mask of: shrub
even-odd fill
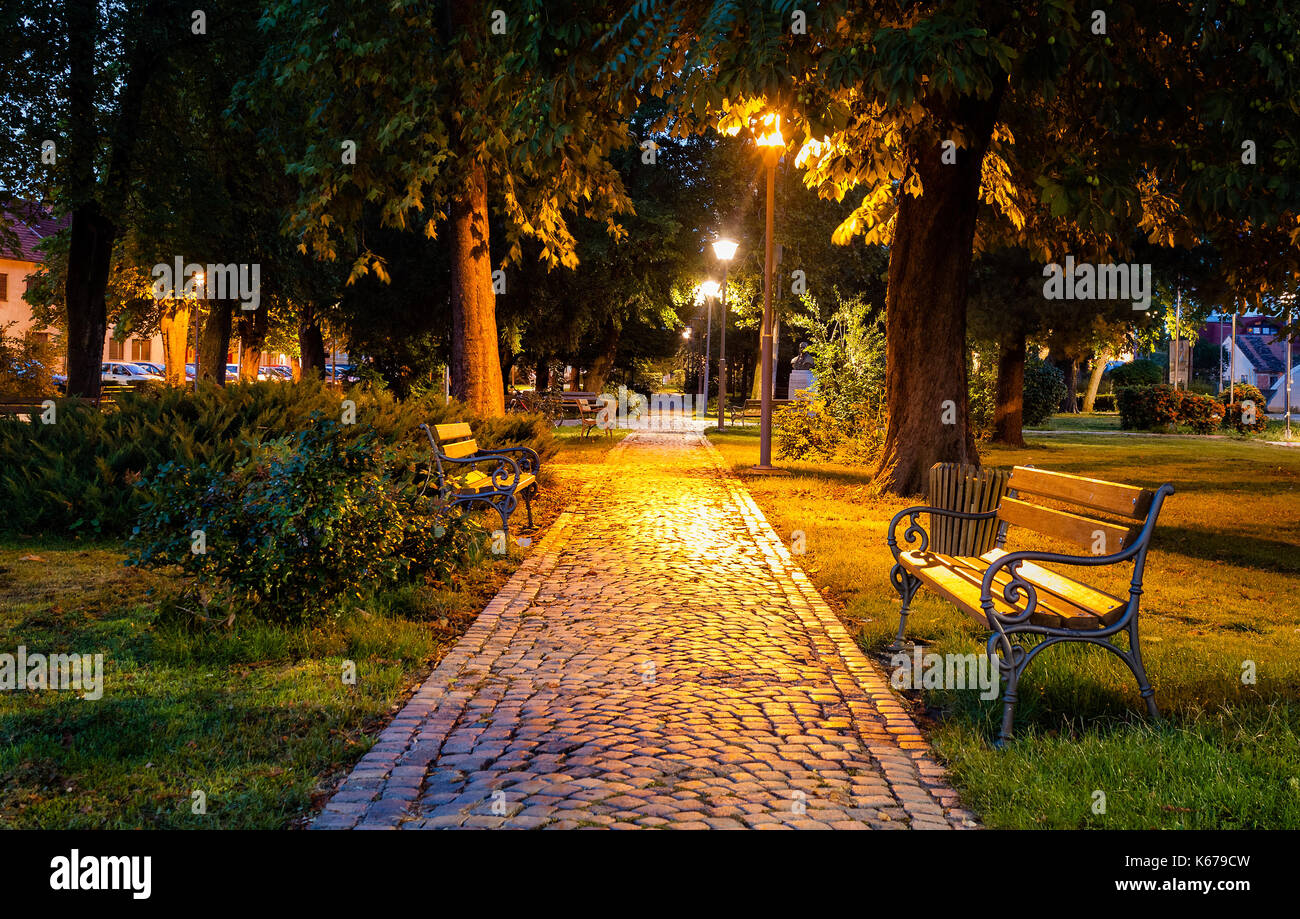
[[[1114,412],[1117,410],[1116,405],[1116,396],[1112,393],[1098,393],[1094,399],[1093,412]]]
[[[783,406],[773,412],[773,440],[779,459],[827,460],[860,465],[870,464],[878,457],[884,438],[884,419],[861,414],[846,422],[837,419],[820,399]]]
[[[212,465],[164,464],[149,483],[149,494],[129,541],[132,554],[127,562],[141,567],[180,566],[202,589],[221,596],[229,608],[249,608],[270,619],[293,621],[330,609],[342,598],[392,584],[419,571],[439,569],[444,576],[477,546],[480,531],[465,517],[446,518],[431,498],[416,498],[415,484],[394,474],[393,448],[384,447],[374,432],[348,437],[339,422],[318,420],[296,435],[259,442],[229,470]]]
[[[1223,417],[1223,406],[1213,397],[1174,389],[1168,384],[1122,387],[1116,394],[1122,428],[1138,430],[1158,430],[1181,426],[1190,427],[1195,433],[1208,434],[1218,429]]]
[[[1224,417],[1224,406],[1212,396],[1182,391],[1178,391],[1178,422],[1189,427],[1197,434],[1213,434],[1219,427]]]
[[[1110,371],[1110,378],[1115,388],[1161,384],[1165,378],[1165,371],[1161,364],[1151,360],[1139,359],[1119,366]]]
[[[1243,383],[1236,383],[1230,388],[1224,388],[1218,397],[1223,403],[1252,401],[1261,408],[1266,405],[1266,398],[1261,390],[1253,384]]]
[[[439,393],[399,401],[386,392],[355,388],[344,395],[316,380],[290,384],[267,382],[225,386],[205,385],[196,393],[178,388],[120,395],[116,412],[105,414],[78,399],[57,400],[56,423],[0,423],[0,504],[8,510],[0,521],[0,532],[79,531],[121,535],[128,533],[147,494],[134,485],[168,463],[227,471],[249,456],[254,444],[297,433],[316,425],[312,418],[343,419],[346,399],[354,403],[356,424],[345,424],[340,435],[346,440],[372,433],[381,445],[408,448],[395,454],[395,461],[410,464],[427,453],[427,442],[417,425],[469,421],[482,445],[522,444],[534,448],[545,461],[556,452],[552,429],[538,415],[512,415],[491,420],[477,419],[460,403],[444,404]]]
[[[1035,354],[1030,354],[1026,361],[1024,376],[1023,409],[1023,422],[1025,427],[1036,427],[1049,421],[1065,396],[1067,391],[1062,371],[1057,367],[1041,359]]]
[[[42,400],[56,394],[50,368],[55,365],[55,347],[29,334],[13,336],[8,334],[13,323],[0,327],[0,402],[26,402]]]
[[[1179,422],[1179,393],[1166,383],[1153,385],[1125,386],[1117,391],[1116,397],[1122,429],[1151,430],[1173,426]]]

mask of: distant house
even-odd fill
[[[1228,314],[1214,317],[1201,331],[1201,338],[1222,347],[1221,380],[1226,388],[1231,382],[1255,385],[1267,395],[1280,384],[1286,373],[1286,343],[1278,337],[1282,325],[1277,318],[1265,315],[1249,314],[1238,316],[1235,341],[1232,335],[1232,316]]]
[[[1271,392],[1266,392],[1267,400],[1267,411],[1271,413],[1282,413],[1286,411],[1286,385],[1283,377],[1276,383]],[[1300,363],[1292,367],[1290,387],[1291,391],[1290,405],[1293,414],[1300,414]]]
[[[14,323],[9,330],[10,335],[29,333],[53,342],[59,331],[53,327],[35,329],[31,308],[23,296],[44,259],[41,244],[67,225],[67,218],[55,218],[46,207],[27,202],[0,203],[0,217],[18,238],[17,250],[8,250],[0,237],[0,327]],[[163,348],[160,333],[149,337],[130,335],[118,340],[113,337],[114,329],[110,328],[106,336],[103,360],[147,361],[162,362]]]

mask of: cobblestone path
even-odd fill
[[[583,491],[350,774],[313,826],[317,828],[821,828],[943,828],[973,825],[879,670],[863,657],[712,445],[698,433],[631,433],[600,466],[590,466]]]

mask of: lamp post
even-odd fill
[[[199,383],[199,338],[200,316],[199,312],[201,299],[198,295],[198,288],[205,283],[205,274],[200,271],[194,275],[194,290],[195,298],[193,310],[193,322],[195,331],[194,338],[195,375],[194,382],[194,391],[198,393]],[[181,370],[183,376],[184,368]]]
[[[726,299],[726,292],[729,269],[729,263],[734,256],[738,246],[737,242],[721,237],[713,243],[714,254],[723,263],[724,273],[720,296],[720,360],[719,371],[718,430],[725,430],[725,406],[728,389],[728,382],[725,343],[725,337],[728,318]]]
[[[701,299],[705,302],[707,318],[706,332],[700,400],[703,406],[702,412],[696,411],[697,416],[707,417],[708,413],[709,383],[709,365],[711,353],[711,316],[712,302],[719,294],[719,287],[716,281],[706,280],[700,284],[697,293],[697,299]]]
[[[756,138],[756,143],[762,150],[765,161],[767,178],[766,189],[766,205],[763,310],[761,332],[761,371],[760,450],[759,463],[753,468],[760,472],[774,471],[771,463],[771,414],[773,391],[772,369],[773,359],[773,298],[772,294],[774,243],[774,190],[776,165],[784,148],[779,115],[774,113],[763,117],[761,132]]]

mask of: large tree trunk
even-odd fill
[[[492,417],[504,415],[504,391],[498,352],[498,339],[489,245],[488,214],[485,173],[480,165],[470,167],[461,195],[453,200],[451,208],[451,252],[452,350],[452,394],[480,416]]]
[[[298,334],[301,358],[299,380],[312,376],[323,379],[325,372],[325,348],[322,331],[315,310],[307,306],[303,312],[299,325]]]
[[[222,300],[207,300],[208,308],[207,315],[201,329],[198,362],[198,375],[200,380],[211,380],[224,387],[226,380],[225,370],[230,346],[233,301],[228,299]]]
[[[883,453],[875,471],[878,490],[902,495],[922,492],[929,469],[935,462],[979,463],[974,437],[969,425],[966,362],[966,327],[967,297],[982,164],[1002,90],[988,100],[962,99],[951,116],[934,120],[959,122],[971,146],[957,150],[956,163],[942,163],[943,146],[931,134],[913,148],[911,170],[922,182],[923,197],[900,193],[889,266],[886,302],[886,395],[888,418]]]
[[[240,382],[257,382],[261,359],[264,348],[268,322],[266,307],[260,307],[254,311],[239,310],[238,324],[240,343],[239,378]]]
[[[1023,431],[1023,394],[1026,353],[1026,338],[1022,329],[1017,328],[1001,337],[998,346],[997,370],[992,441],[1015,446],[1024,446]]]
[[[1083,413],[1090,413],[1094,411],[1095,403],[1101,380],[1110,357],[1109,349],[1102,349],[1095,354],[1087,391],[1086,391],[1082,409]]]
[[[97,202],[89,201],[73,210],[65,290],[67,313],[67,394],[94,399],[99,397],[104,344],[107,331],[107,310],[105,296],[116,229],[111,221],[102,215]]]
[[[160,328],[163,341],[165,371],[167,385],[184,386],[186,382],[186,363],[191,314],[190,301],[178,298],[169,302],[161,317]]]
[[[548,390],[551,384],[550,379],[550,361],[548,356],[538,357],[536,364],[534,373],[535,377],[534,387],[536,392],[542,392]]]
[[[588,370],[586,384],[588,391],[601,392],[613,368],[621,335],[621,327],[609,320],[605,328],[601,343],[600,352]]]

